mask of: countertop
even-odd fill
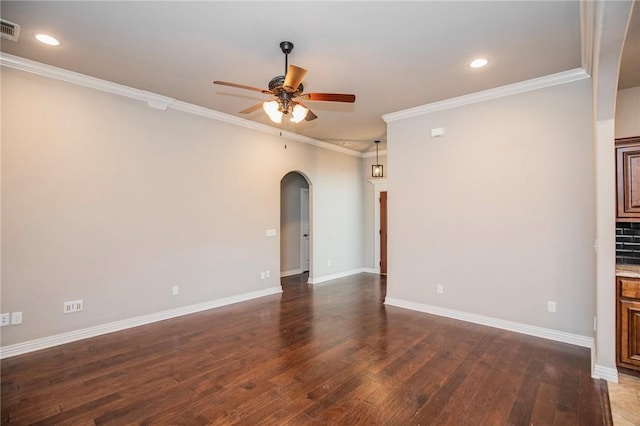
[[[616,264],[616,276],[620,277],[635,278],[640,278],[640,265],[624,264]]]

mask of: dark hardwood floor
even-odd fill
[[[1,424],[33,424],[114,425],[137,424],[168,425],[241,424],[448,425],[603,425],[610,416],[605,382],[591,379],[589,349],[383,305],[386,279],[372,274],[362,274],[315,286],[306,285],[306,275],[283,279],[283,293],[2,360]]]

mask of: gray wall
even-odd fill
[[[313,182],[311,214],[314,231],[312,263],[316,278],[362,268],[362,199],[361,158],[289,140],[285,149],[281,137],[173,110],[162,111],[148,108],[146,103],[2,67],[2,312],[23,311],[23,325],[2,328],[2,346],[160,311],[279,286],[280,258],[279,236],[265,237],[265,229],[280,229],[280,180],[290,170],[300,170]],[[63,316],[63,301],[84,299],[84,312]],[[271,278],[261,281],[259,272],[271,270]],[[170,294],[174,284],[181,288],[178,297]]]
[[[588,79],[389,123],[388,128],[389,191],[392,195],[389,204],[389,260],[388,297],[523,323],[593,337],[595,278],[594,235],[595,231],[594,167],[591,83]],[[429,137],[429,128],[445,127],[446,136],[435,139]],[[557,313],[547,313],[547,301],[557,301]],[[444,294],[436,294],[437,284],[444,285]]]
[[[305,178],[297,172],[291,172],[284,176],[281,182],[281,214],[280,227],[281,231],[280,236],[280,267],[282,273],[300,269],[300,248],[301,240],[300,236],[301,224],[301,215],[300,192],[301,188],[310,188]]]
[[[615,137],[619,138],[640,136],[640,87],[631,88],[617,91],[615,123]]]

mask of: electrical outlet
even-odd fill
[[[2,327],[7,326],[10,324],[10,314],[8,313],[2,313],[0,319],[1,317],[1,319],[0,323]]]
[[[437,293],[439,294],[443,294],[444,290],[443,285],[439,284],[437,286]]]
[[[556,311],[556,302],[554,301],[548,301],[547,304],[547,308],[548,312],[555,313]]]
[[[266,272],[266,278],[270,278],[271,274],[271,272],[272,271],[268,270]]]
[[[173,286],[172,289],[172,295],[179,295],[179,287],[177,286]]]
[[[64,302],[63,313],[66,314],[70,313],[79,312],[83,310],[83,300],[76,300],[74,301],[70,301]]]
[[[330,267],[332,266],[332,261],[330,260],[329,259],[327,263],[329,268]]]
[[[260,279],[263,280],[266,278],[266,274],[263,270],[260,274]]]
[[[13,312],[11,315],[11,325],[18,325],[22,323],[22,312]]]

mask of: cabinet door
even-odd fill
[[[620,301],[620,360],[622,363],[629,364],[640,367],[640,302],[624,301]]]
[[[633,145],[619,146],[616,150],[617,164],[617,214],[618,218],[627,219],[640,219],[640,138],[633,138],[633,141],[624,141]]]

